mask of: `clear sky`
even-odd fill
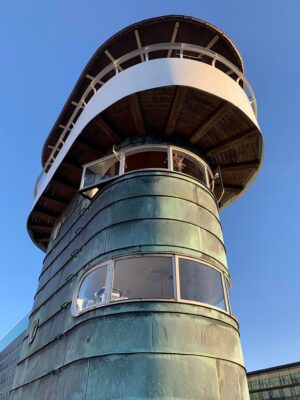
[[[258,103],[258,115],[265,142],[265,155],[264,164],[257,179],[245,195],[221,214],[233,287],[231,293],[232,307],[239,320],[246,367],[251,370],[300,360],[300,255],[298,207],[300,199],[299,169],[300,131],[299,115],[300,71],[300,21],[300,0],[277,1],[271,0],[116,0],[112,1],[74,0],[0,0],[0,41],[1,45],[0,72],[0,125],[1,145],[0,168],[1,180],[0,233],[1,259],[0,301],[2,305],[0,319],[0,339],[31,309],[44,254],[31,241],[26,231],[26,222],[33,200],[33,186],[41,167],[40,158],[43,143],[82,70],[99,45],[123,27],[142,19],[167,14],[186,14],[206,20],[216,25],[231,37],[241,52],[246,66],[246,75],[254,89]]]

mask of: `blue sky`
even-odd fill
[[[300,65],[300,52],[299,48],[300,28],[299,20],[300,6],[299,0],[284,2],[265,0],[242,1],[238,0],[161,0],[143,1],[128,0],[102,1],[56,0],[32,1],[0,0],[0,40],[1,48],[0,75],[0,124],[1,146],[0,169],[1,179],[0,234],[1,260],[0,301],[2,305],[0,320],[0,339],[31,309],[44,254],[31,241],[26,231],[26,222],[33,200],[33,186],[41,167],[40,161],[42,145],[83,68],[99,45],[113,34],[127,25],[142,19],[167,14],[182,14],[191,15],[211,22],[226,32],[240,49],[246,65],[246,75],[254,89],[258,103],[258,115],[265,142],[265,155],[264,164],[256,181],[245,195],[221,214],[233,287],[231,293],[232,309],[239,319],[246,366],[251,370],[300,360],[300,317],[300,256],[298,204],[300,199],[299,176],[300,125],[299,121]]]

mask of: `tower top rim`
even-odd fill
[[[188,43],[204,47],[210,50],[214,50],[233,64],[239,70],[244,74],[244,64],[239,51],[234,43],[225,33],[214,25],[206,21],[191,16],[179,15],[173,15],[154,17],[136,22],[120,30],[108,39],[96,50],[79,77],[71,93],[52,128],[44,144],[42,151],[42,158],[41,160],[43,167],[48,159],[51,151],[51,147],[56,143],[60,133],[59,127],[64,125],[65,121],[72,112],[74,107],[74,103],[78,102],[87,86],[90,82],[90,77],[97,75],[98,71],[110,63],[124,54],[141,46],[165,42],[173,42]]]

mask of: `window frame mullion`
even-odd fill
[[[174,290],[175,300],[176,302],[180,302],[181,301],[180,288],[179,269],[179,259],[178,255],[174,255],[173,260],[173,265],[174,283]]]
[[[107,264],[107,269],[106,284],[105,282],[106,288],[106,293],[104,305],[108,305],[111,301],[111,297],[113,282],[113,274],[114,264],[115,262],[112,258]]]

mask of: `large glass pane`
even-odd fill
[[[250,393],[250,399],[253,400],[260,400],[261,398],[260,393]]]
[[[300,399],[300,386],[295,386],[294,388],[294,392],[297,397],[298,395]],[[297,398],[298,400],[298,397]]]
[[[202,163],[201,163],[197,160],[191,156],[186,154],[183,152],[176,150],[174,150],[172,155],[173,161],[173,169],[174,171],[184,173],[189,175],[195,178],[200,181],[206,185],[207,185],[205,170],[205,168]]]
[[[115,156],[113,156],[106,159],[101,161],[101,160],[90,166],[86,167],[84,176],[83,187],[88,187],[102,182],[115,176],[119,175],[119,162]]]
[[[226,310],[221,274],[215,269],[195,261],[179,258],[180,285],[181,299],[205,303],[218,307],[224,310]]]
[[[78,313],[86,309],[94,306],[98,304],[103,304],[105,300],[106,286],[107,265],[98,268],[94,270],[85,277],[82,282],[79,289],[78,294],[76,301],[76,306]]]
[[[263,391],[262,393],[263,395],[262,399],[263,397],[263,400],[270,400],[271,398],[271,392],[267,391]]]
[[[167,169],[168,165],[167,148],[147,148],[143,149],[142,148],[126,153],[125,158],[125,172],[128,172],[136,170],[152,168],[155,169],[155,168],[162,169],[160,168]]]
[[[284,385],[291,384],[292,382],[292,378],[289,372],[289,370],[284,370],[286,371],[280,371],[280,379],[282,384]]]
[[[279,399],[281,398],[281,390],[277,389],[271,391],[272,397],[270,398]]]
[[[294,383],[300,383],[300,372],[296,372],[293,370],[291,374],[292,375],[292,379]]]
[[[114,271],[113,287],[111,301],[118,301],[130,299],[144,299],[167,298],[174,298],[173,282],[172,257],[164,257],[144,256],[142,257],[137,257],[124,259],[116,261]]]
[[[290,388],[283,388],[283,393],[286,398],[290,398],[292,395],[292,389]]]

